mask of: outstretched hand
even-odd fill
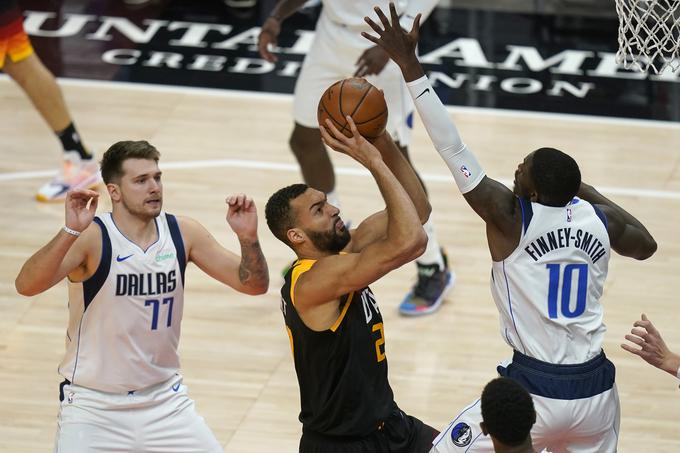
[[[627,344],[620,344],[623,349],[633,354],[637,355],[650,364],[671,374],[675,375],[680,365],[680,357],[669,350],[660,333],[645,314],[641,314],[641,320],[636,320],[630,333],[624,336],[630,342],[640,347],[639,349]]]
[[[414,62],[414,58],[417,63],[416,48],[419,37],[420,20],[422,15],[418,14],[415,19],[411,30],[407,32],[402,29],[399,23],[399,18],[394,3],[390,2],[389,7],[390,11],[391,21],[386,17],[384,13],[379,7],[375,7],[374,9],[382,25],[382,27],[374,22],[370,17],[364,17],[365,22],[377,33],[378,37],[362,31],[362,36],[382,48],[401,68]]]
[[[253,199],[244,194],[231,195],[226,198],[226,202],[228,206],[228,210],[226,216],[226,220],[232,229],[240,239],[249,239],[253,240],[257,238],[257,211]]]
[[[87,189],[75,189],[67,193],[65,203],[65,226],[76,231],[81,232],[85,230],[92,222],[95,215],[98,203],[99,193],[95,191]]]
[[[336,151],[349,155],[365,167],[370,169],[371,164],[377,160],[382,160],[381,155],[377,148],[362,136],[360,134],[352,118],[348,115],[346,119],[353,137],[347,137],[337,129],[330,119],[326,119],[326,126],[320,125],[320,130],[324,143]]]

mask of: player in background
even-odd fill
[[[91,188],[99,184],[101,180],[96,160],[82,142],[67,108],[61,91],[54,77],[34,52],[29,39],[23,28],[23,16],[15,0],[3,0],[0,4],[0,68],[18,84],[27,95],[37,110],[60,141],[63,149],[63,162],[61,168],[55,178],[41,187],[36,195],[37,200],[46,202],[53,201],[63,201],[68,190],[83,188]]]
[[[253,295],[267,292],[269,272],[257,238],[257,212],[252,200],[242,194],[228,197],[226,219],[241,244],[241,257],[222,247],[202,225],[189,217],[176,217],[162,211],[163,193],[158,150],[145,141],[123,141],[115,144],[104,154],[101,169],[112,203],[112,212],[95,215],[99,193],[84,189],[69,191],[65,204],[65,225],[51,241],[26,261],[15,281],[18,293],[28,296],[40,294],[68,276],[69,296],[69,323],[66,335],[66,353],[58,369],[64,380],[60,387],[60,405],[55,453],[127,451],[142,453],[181,451],[220,452],[221,447],[202,417],[197,414],[179,373],[178,346],[183,309],[186,263],[193,262],[208,275],[240,292]]]
[[[348,154],[369,171],[375,180],[386,204],[385,209],[370,216],[350,233],[339,216],[339,209],[329,203],[325,194],[304,184],[295,184],[281,189],[271,196],[265,208],[267,223],[273,234],[292,249],[298,257],[286,274],[281,293],[281,307],[290,341],[301,397],[300,420],[303,426],[300,453],[423,453],[428,451],[438,431],[406,413],[397,406],[389,382],[383,317],[369,285],[392,270],[412,260],[425,249],[427,237],[421,225],[426,222],[431,210],[427,197],[411,166],[386,132],[371,144],[359,134],[350,116],[347,116],[354,137],[348,139],[327,120],[328,132],[321,130],[325,142],[335,150]]]
[[[535,453],[532,443],[530,432],[536,420],[536,414],[530,394],[518,383],[508,378],[500,377],[492,380],[484,388],[481,398],[481,411],[483,420],[480,425],[483,434],[491,437],[495,453]]]
[[[620,416],[620,407],[614,379],[615,369],[602,350],[605,328],[600,300],[607,273],[611,249],[622,255],[642,260],[654,255],[657,245],[647,229],[633,216],[582,181],[578,165],[569,155],[552,148],[541,148],[528,154],[516,169],[513,190],[488,177],[472,152],[468,149],[426,76],[416,56],[419,25],[417,18],[410,33],[399,27],[395,6],[390,4],[391,21],[376,7],[381,26],[366,16],[366,21],[378,37],[364,32],[364,37],[383,48],[400,67],[419,114],[436,149],[446,163],[466,201],[485,222],[488,245],[492,260],[491,291],[500,314],[501,334],[514,351],[512,359],[502,362],[497,369],[500,375],[514,379],[532,394],[538,417],[531,434],[534,448],[558,452],[570,451],[607,453],[616,451]],[[482,435],[479,401],[464,410],[434,442],[433,452],[463,452],[493,451],[491,440]],[[461,439],[456,433],[469,430],[470,436]]]
[[[367,2],[360,0],[322,0],[322,10],[317,23],[314,42],[305,59],[295,87],[293,114],[295,122],[289,144],[300,166],[305,183],[311,187],[326,193],[330,204],[340,208],[339,198],[336,192],[334,171],[328,152],[322,143],[317,120],[317,107],[322,94],[332,83],[350,76],[365,77],[384,93],[389,112],[387,129],[406,157],[411,137],[413,105],[404,85],[399,69],[382,49],[369,43],[360,37],[360,32],[369,30],[363,20]],[[431,313],[439,308],[446,294],[455,284],[455,274],[449,270],[447,259],[437,240],[432,218],[424,226],[428,236],[428,245],[423,255],[416,259],[418,274],[417,282],[407,294],[400,305],[400,314],[416,316]],[[278,59],[269,47],[276,45],[283,22],[304,4],[306,0],[280,0],[263,24],[258,43],[261,56],[272,63]],[[409,0],[404,6],[400,20],[403,27],[409,30],[417,12],[431,12],[439,0]],[[379,0],[373,3],[386,7],[387,0]]]

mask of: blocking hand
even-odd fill
[[[365,22],[377,33],[378,37],[362,31],[361,35],[381,48],[401,67],[412,63],[412,59],[416,58],[416,47],[418,42],[421,14],[416,15],[412,28],[408,33],[401,28],[395,5],[391,2],[389,6],[390,11],[391,21],[386,17],[384,13],[379,7],[375,7],[374,9],[382,25],[382,27],[368,17],[364,18]]]

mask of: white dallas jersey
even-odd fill
[[[69,283],[69,307],[70,317],[66,340],[66,354],[59,367],[59,373],[73,384],[106,392],[124,392],[142,389],[167,380],[179,370],[178,345],[183,308],[184,276],[186,261],[184,246],[175,216],[162,213],[155,220],[159,240],[144,250],[126,238],[117,228],[109,212],[95,218],[102,232],[102,255],[99,266],[92,277],[81,283]]]
[[[363,21],[366,15],[380,25],[380,22],[372,7],[379,6],[389,19],[389,6],[390,0],[375,0],[371,2],[367,2],[364,0],[322,0],[322,15],[326,15],[333,22],[352,28],[359,28],[371,33],[375,34],[371,28]],[[407,2],[406,0],[398,0],[394,1],[398,14],[402,11]],[[362,38],[365,41],[370,45],[370,42]]]
[[[610,244],[604,215],[588,202],[575,198],[567,207],[550,207],[520,199],[522,209],[523,225],[520,243],[505,261],[493,263],[491,287],[493,297],[500,313],[501,334],[507,343],[517,351],[542,361],[557,364],[572,364],[583,363],[600,353],[605,330],[602,307],[599,302],[607,274],[610,255]]]

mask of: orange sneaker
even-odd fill
[[[77,152],[65,152],[62,167],[53,180],[43,185],[38,191],[36,195],[37,200],[43,202],[50,202],[63,201],[68,191],[73,189],[94,187],[101,182],[101,176],[99,170],[99,166],[95,158],[83,160]]]

